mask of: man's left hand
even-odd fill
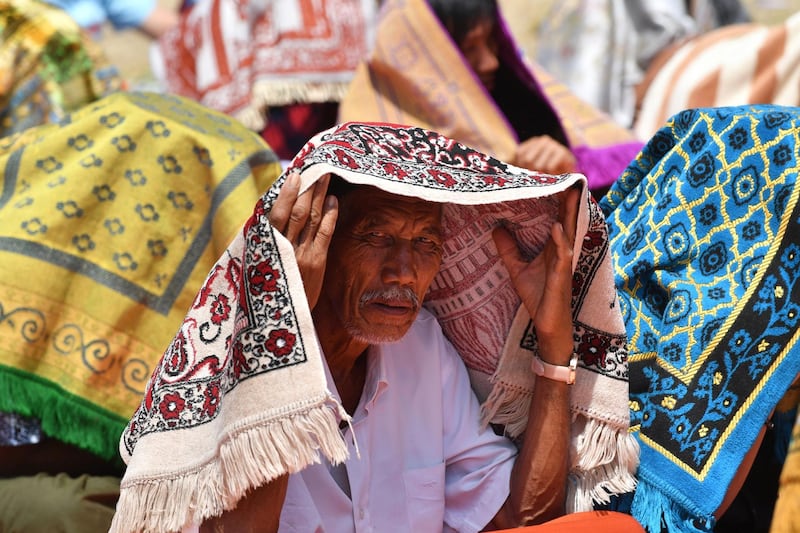
[[[573,250],[576,233],[578,207],[581,195],[580,190],[574,188],[565,192],[561,197],[559,219],[551,227],[550,238],[541,253],[530,262],[524,259],[514,238],[505,228],[499,227],[494,230],[493,237],[499,253],[509,273],[512,282],[534,323],[542,359],[551,364],[567,365],[573,351],[571,298],[572,294],[572,268]]]

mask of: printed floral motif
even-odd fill
[[[263,373],[306,362],[306,355],[273,231],[268,222],[268,211],[286,174],[255,204],[255,208],[241,231],[246,244],[242,257],[229,257],[215,266],[198,294],[181,330],[163,356],[161,364],[149,382],[146,400],[132,418],[123,439],[126,449],[130,451],[139,437],[150,432],[190,427],[204,423],[219,415],[219,402],[238,383]],[[287,172],[323,163],[346,172],[367,173],[375,179],[407,182],[434,190],[481,192],[510,187],[547,186],[568,178],[530,174],[434,133],[418,128],[397,128],[390,125],[355,124],[340,125],[310,143],[297,155]],[[584,348],[586,360],[598,372],[603,372],[620,379],[627,379],[624,339],[606,341],[606,354],[600,354],[602,339],[598,333],[588,329],[575,338]],[[591,228],[584,245],[585,249],[602,248],[604,226]],[[133,186],[145,185],[147,179],[139,169],[128,169],[123,176]],[[592,276],[597,261],[584,258],[579,265],[577,276]],[[152,205],[139,204],[135,210],[145,221],[159,215]],[[159,162],[174,173],[179,171],[176,158],[163,154]],[[175,192],[166,198],[176,207],[185,206],[188,198]],[[166,135],[168,130],[153,122],[149,127],[152,135]],[[203,151],[194,151],[199,159],[207,156]],[[232,336],[222,336],[219,332],[233,330]],[[148,246],[155,254],[156,244],[148,242]]]

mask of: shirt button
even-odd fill
[[[363,520],[365,515],[364,509],[362,508],[360,508],[359,511],[359,519]]]

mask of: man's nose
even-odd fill
[[[416,269],[414,263],[414,257],[412,243],[402,240],[395,242],[386,255],[385,261],[382,271],[382,276],[384,283],[389,283],[403,285],[407,285],[413,283],[416,278]]]

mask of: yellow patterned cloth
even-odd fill
[[[124,87],[124,83],[117,70],[107,59],[102,49],[78,25],[65,11],[37,0],[0,0],[0,111],[0,138],[40,124],[57,122],[67,113]]]
[[[254,203],[280,173],[280,163],[261,138],[231,118],[184,99],[156,94],[117,92],[66,117],[60,124],[44,125],[0,140],[0,157],[4,178],[0,200],[0,410],[40,418],[45,433],[108,458],[116,457],[122,429],[141,401],[146,383],[210,269],[249,214]]]

